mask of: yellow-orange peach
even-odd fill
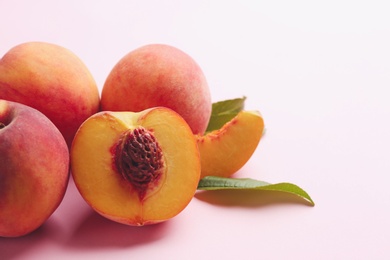
[[[201,159],[201,178],[208,176],[212,176],[229,177],[243,167],[250,158],[256,149],[263,133],[264,125],[262,116],[256,111],[240,111],[238,115],[225,124],[218,130],[213,131],[204,135],[196,135],[198,145]]]
[[[169,219],[180,213],[190,202],[196,190],[200,175],[200,162],[199,153],[194,135],[184,119],[171,109],[161,107],[157,107],[138,112],[110,112],[102,111],[92,116],[83,123],[77,132],[71,148],[71,171],[76,185],[81,195],[92,208],[103,216],[114,221],[129,225],[139,226],[161,222]]]
[[[67,187],[69,174],[69,154],[67,145],[62,135],[51,121],[39,111],[24,105],[0,99],[0,236],[7,237],[17,237],[25,235],[35,230],[45,222],[57,208],[62,200]]]
[[[83,121],[99,110],[100,100],[98,88],[90,72],[86,66],[76,55],[66,48],[54,44],[42,42],[26,42],[12,48],[4,55],[0,61],[0,98],[25,104],[38,110],[47,116],[57,127],[63,135],[69,146],[71,143],[75,133]]]
[[[205,77],[200,67],[189,55],[174,47],[162,44],[149,44],[141,47],[132,51],[123,57],[113,68],[107,78],[102,90],[101,102],[102,110],[119,111],[129,111],[138,112],[151,107],[160,106],[168,107],[181,115],[187,122],[191,128],[194,134],[203,134],[207,127],[211,112],[211,98],[209,88]]]

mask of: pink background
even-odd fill
[[[237,5],[227,1],[156,1],[17,1],[0,0],[0,57],[16,44],[28,41],[46,41],[61,45],[73,51],[84,61],[94,76],[100,89],[113,65],[125,54],[142,45],[152,43],[165,43],[178,47],[192,56],[203,69],[211,89],[213,102],[247,95],[246,109],[258,109],[264,116],[267,132],[252,158],[235,176],[255,178],[273,183],[292,182],[305,189],[317,204],[312,208],[294,197],[270,192],[198,192],[190,204],[180,215],[163,224],[139,228],[121,225],[104,219],[90,209],[79,195],[72,181],[60,207],[40,229],[25,237],[13,239],[0,238],[0,259],[254,259],[390,259],[389,243],[390,239],[390,162],[390,106],[389,102],[390,70],[390,17],[384,1],[261,1],[237,1]]]

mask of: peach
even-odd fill
[[[201,161],[201,178],[208,176],[230,177],[245,165],[256,149],[259,143],[263,133],[264,127],[263,119],[259,112],[255,111],[240,111],[235,117],[221,127],[220,129],[212,131],[204,135],[196,135]]]
[[[40,112],[30,107],[10,101],[0,100],[0,237],[16,237],[25,235],[35,230],[45,222],[58,207],[64,196],[67,186],[69,175],[69,154],[68,147],[62,135],[52,122]]]
[[[71,172],[76,185],[80,193],[87,203],[97,212],[110,220],[129,225],[140,226],[165,221],[179,214],[190,202],[196,191],[200,175],[200,160],[196,140],[190,128],[183,118],[172,110],[164,107],[157,107],[138,112],[116,112],[102,111],[92,116],[83,123],[77,132],[71,148]]]
[[[4,99],[20,103],[30,106],[38,110],[47,116],[57,127],[63,135],[69,147],[73,139],[74,135],[81,123],[94,113],[98,112],[100,103],[99,91],[95,82],[90,72],[86,66],[76,55],[66,48],[53,44],[41,42],[27,42],[16,46],[11,49],[4,55],[0,61],[0,99]]]
[[[138,112],[152,107],[161,106],[167,107],[177,112],[184,118],[191,128],[194,134],[203,134],[207,127],[211,112],[211,98],[209,88],[205,77],[200,67],[189,55],[174,47],[162,44],[149,44],[141,47],[132,51],[123,57],[112,69],[107,78],[102,90],[101,101],[102,110],[119,111],[129,111]]]

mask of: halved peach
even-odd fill
[[[264,128],[264,124],[263,119],[260,113],[256,111],[240,111],[235,117],[225,124],[219,129],[208,133],[204,135],[196,135],[201,161],[201,178],[208,176],[212,176],[229,177],[245,165],[256,149],[260,141]]]
[[[188,205],[196,191],[200,175],[200,160],[196,140],[189,126],[181,116],[172,110],[162,107],[157,107],[138,112],[114,112],[102,111],[92,116],[83,123],[77,132],[71,148],[71,170],[76,185],[82,196],[91,207],[106,218],[125,224],[139,226],[161,222],[169,219],[177,215]]]

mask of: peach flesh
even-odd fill
[[[218,130],[213,131],[203,136],[196,136],[201,157],[202,170],[201,174],[201,178],[208,176],[212,176],[229,177],[242,168],[251,157],[258,145],[262,136],[264,127],[264,122],[261,114],[257,111],[241,111],[238,115],[225,124]]]
[[[167,108],[153,108],[140,112],[118,112],[102,111],[92,116],[81,125],[74,139],[71,150],[71,162],[73,178],[78,189],[83,198],[95,211],[111,220],[128,225],[140,226],[158,223],[172,218],[181,212],[187,206],[194,196],[199,181],[200,171],[200,159],[195,137],[185,120],[175,112]],[[144,196],[140,198],[139,191],[116,170],[114,155],[118,142],[127,131],[142,128],[151,132],[157,140],[162,152],[163,165],[161,169],[162,173],[156,180],[149,183]]]

